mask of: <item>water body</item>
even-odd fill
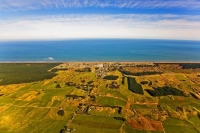
[[[76,61],[143,61],[166,62],[200,62],[200,41],[178,40],[159,40],[137,39],[90,39],[86,40],[65,40],[43,41],[0,41],[0,62],[53,62]]]

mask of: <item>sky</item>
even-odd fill
[[[192,40],[200,40],[200,0],[0,0],[0,40],[18,40],[57,39],[101,38],[133,38],[156,39],[169,39]]]

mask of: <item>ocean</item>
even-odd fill
[[[33,41],[0,41],[0,62],[60,62],[83,61],[113,61],[117,62],[124,61],[132,61],[139,62],[137,61],[158,62],[200,62],[200,41],[182,40],[162,40],[140,39],[81,39],[79,40],[63,40]]]

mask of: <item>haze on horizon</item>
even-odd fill
[[[36,0],[32,1],[18,0],[0,0],[0,40],[48,39],[63,39],[86,38],[136,38],[159,39],[179,39],[200,40],[200,1],[198,0],[145,0],[87,0]]]

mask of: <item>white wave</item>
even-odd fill
[[[48,60],[54,60],[54,58],[52,57],[48,57]]]

